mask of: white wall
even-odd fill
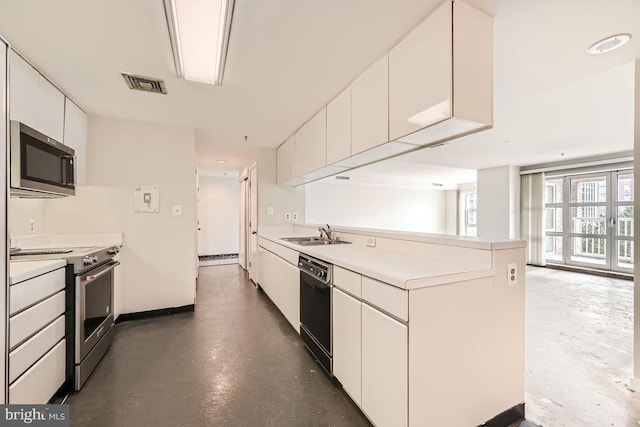
[[[494,168],[479,170],[477,176],[478,211],[477,209],[478,221],[477,231],[479,237],[491,239],[515,239],[519,238],[520,196],[520,183],[519,168],[515,166],[503,166]]]
[[[230,254],[239,252],[239,215],[240,187],[237,176],[222,177],[224,176],[199,176],[198,210],[199,230],[198,237],[198,255]]]
[[[445,205],[444,224],[444,228],[443,233],[449,235],[458,235],[458,225],[459,209],[458,205],[459,191],[457,190],[444,190],[445,196]]]
[[[45,208],[46,200],[42,199],[28,199],[10,198],[9,206],[10,220],[10,237],[21,236],[31,234],[43,234],[46,232],[45,225]],[[29,219],[35,220],[35,225],[33,233],[29,231]]]
[[[305,198],[306,190],[305,186],[295,187],[276,185],[276,149],[267,149],[263,148],[258,150],[257,157],[258,191],[258,224],[259,228],[284,226],[296,223],[301,224],[305,224]],[[298,213],[298,222],[285,221],[285,213]],[[268,214],[268,207],[273,207],[274,211],[273,215]]]
[[[124,247],[121,255],[123,284],[122,295],[122,313],[135,312],[193,304],[195,296],[196,256],[196,188],[194,130],[161,124],[97,117],[89,117],[87,163],[87,187],[79,187],[75,197],[46,201],[46,231],[52,233],[85,233],[119,231],[123,232]],[[160,189],[160,213],[134,213],[133,193],[136,184],[157,185]],[[182,216],[172,216],[171,207],[176,204],[182,205]]]
[[[345,183],[314,182],[306,185],[306,223],[311,224],[321,224],[325,223],[343,226],[386,230],[409,231],[431,233],[445,233],[445,192],[440,190]]]

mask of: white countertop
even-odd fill
[[[309,233],[292,232],[260,232],[259,236],[299,252],[301,252],[403,289],[413,289],[493,276],[492,266],[465,262],[465,259],[454,259],[441,257],[413,255],[354,244],[344,244],[313,246],[303,246],[280,240],[284,237],[306,237]]]
[[[123,238],[122,233],[95,233],[93,234],[42,234],[36,235],[16,236],[11,238],[11,247],[17,247],[35,249],[64,248],[62,247],[92,247],[97,246],[102,247],[119,246],[123,246]]]
[[[49,260],[47,261],[14,261],[10,262],[10,284],[13,285],[43,274],[53,271],[66,265],[66,260]]]

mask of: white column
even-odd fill
[[[634,352],[634,368],[633,377],[630,382],[630,388],[636,391],[640,391],[640,279],[640,275],[637,269],[634,268]],[[634,130],[634,153],[640,153],[640,58],[635,61],[635,86],[634,91],[635,95]],[[640,177],[638,173],[640,170],[640,160],[639,156],[634,155],[634,211],[637,212],[640,208]],[[640,265],[640,254],[637,249],[640,239],[636,239],[638,227],[640,227],[640,220],[638,215],[634,215],[634,265]]]
[[[519,166],[502,166],[488,169],[479,170],[477,174],[477,183],[478,205],[477,213],[478,229],[478,237],[496,240],[515,239],[519,238],[520,194],[520,185]]]

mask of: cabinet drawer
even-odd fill
[[[274,242],[267,239],[262,238],[258,238],[258,244],[265,249],[277,255],[285,260],[289,263],[297,268],[298,262],[299,253],[296,251]]]
[[[59,269],[37,277],[15,284],[10,287],[10,316],[40,300],[54,294],[65,287],[65,268]]]
[[[339,288],[359,298],[363,297],[362,296],[362,276],[359,274],[334,265],[333,270],[333,284]]]
[[[44,329],[10,353],[9,358],[9,383],[11,383],[23,373],[58,342],[65,335],[65,316],[63,315]]]
[[[10,348],[14,347],[18,344],[50,323],[65,311],[65,292],[61,291],[48,299],[10,318]]]
[[[404,321],[408,321],[408,291],[400,289],[391,285],[363,276],[362,279],[362,299],[396,317]]]
[[[9,387],[9,404],[46,404],[58,389],[65,382],[65,354],[66,340],[62,340],[41,359]]]

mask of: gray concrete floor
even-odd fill
[[[526,279],[526,409],[527,419],[547,427],[566,426],[584,427],[589,426],[640,426],[640,395],[627,389],[632,375],[633,340],[633,282],[543,268],[528,267]]]
[[[71,423],[72,427],[131,426],[231,426],[235,427],[272,426],[284,427],[365,426],[370,425],[344,393],[329,380],[308,354],[297,334],[266,296],[249,283],[238,264],[201,268],[198,287],[196,312],[117,324],[114,344],[81,391],[71,395],[67,401],[71,407]]]

